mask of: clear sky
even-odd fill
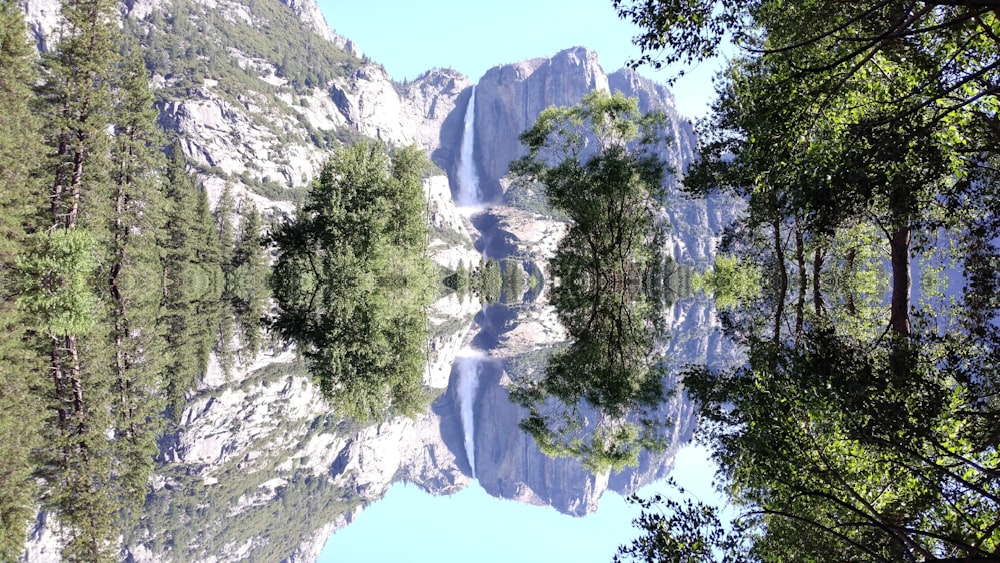
[[[640,30],[618,18],[610,0],[506,0],[502,2],[481,2],[464,0],[317,0],[331,28],[354,41],[363,53],[384,66],[392,78],[398,80],[411,79],[433,67],[452,68],[477,81],[490,67],[537,57],[549,57],[566,48],[582,46],[597,52],[605,72],[612,72],[640,54],[630,41]],[[673,88],[681,115],[700,118],[706,111],[714,93],[710,83],[719,63],[704,63],[680,80]],[[639,71],[653,80],[665,82],[672,71]]]

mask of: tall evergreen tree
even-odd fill
[[[114,292],[120,292],[122,269],[139,261],[152,262],[150,254],[156,255],[156,238],[161,227],[164,202],[163,193],[163,172],[165,161],[161,149],[164,141],[156,125],[157,112],[153,105],[153,95],[148,83],[147,73],[137,44],[130,43],[125,46],[115,91],[114,144],[111,157],[115,165],[113,175],[113,211],[109,221],[112,234],[112,255],[109,282]]]
[[[37,225],[38,209],[45,204],[32,171],[32,160],[24,155],[40,153],[40,134],[38,124],[31,111],[31,104],[34,97],[31,87],[36,78],[33,62],[33,52],[27,40],[26,28],[21,10],[14,0],[0,0],[0,335],[0,421],[0,502],[0,561],[15,560],[22,549],[28,522],[34,510],[35,487],[29,455],[38,443],[40,421],[39,404],[27,374],[40,373],[44,365],[32,346],[27,346],[26,323],[15,305],[19,283],[16,263],[25,243],[25,236]]]
[[[112,157],[114,161],[114,210],[111,216],[112,250],[109,284],[113,324],[110,335],[112,353],[111,366],[115,399],[112,403],[114,418],[114,470],[118,496],[130,515],[143,501],[157,448],[156,441],[162,422],[163,339],[156,326],[161,294],[140,280],[159,277],[151,275],[161,267],[156,243],[162,220],[164,158],[160,150],[163,140],[156,126],[157,115],[138,45],[126,44],[122,58],[120,79],[116,84],[115,136]]]
[[[183,291],[183,280],[188,264],[196,260],[194,251],[195,229],[196,218],[194,214],[197,187],[194,180],[186,170],[186,162],[179,142],[175,140],[170,148],[166,173],[165,195],[166,199],[164,212],[165,218],[161,241],[159,245],[162,250],[163,276],[162,288],[164,296],[169,298],[171,293]]]
[[[53,137],[49,140],[54,149],[54,172],[50,192],[52,217],[55,224],[74,229],[81,220],[91,229],[98,224],[107,204],[108,138],[107,132],[111,123],[112,92],[111,82],[117,59],[115,38],[117,34],[116,3],[111,0],[75,0],[62,3],[63,24],[55,54],[45,59],[42,90],[48,104],[47,129]]]
[[[235,243],[235,234],[234,223],[236,219],[236,204],[232,194],[232,186],[227,182],[216,204],[215,215],[215,221],[220,253],[220,260],[223,272],[227,277],[231,274],[233,267],[233,255]]]

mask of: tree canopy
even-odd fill
[[[661,113],[641,114],[636,99],[594,90],[573,107],[550,107],[541,113],[533,127],[520,136],[529,154],[511,166],[523,182],[541,182],[553,207],[568,216],[571,224],[549,264],[555,283],[549,296],[570,336],[571,345],[553,356],[541,377],[517,382],[511,396],[530,411],[521,425],[547,454],[576,456],[595,472],[636,463],[641,449],[662,447],[665,422],[656,413],[664,396],[665,367],[653,352],[662,337],[659,319],[663,290],[654,286],[652,269],[663,261],[654,244],[659,227],[655,217],[666,169],[658,154],[665,118]]]
[[[270,282],[279,309],[271,325],[283,338],[297,342],[321,388],[337,408],[360,420],[379,419],[390,413],[414,414],[423,404],[421,380],[426,359],[427,309],[435,292],[436,274],[427,256],[427,230],[425,203],[421,183],[428,161],[413,147],[390,151],[378,144],[363,142],[334,152],[310,190],[307,202],[297,216],[273,229],[270,236],[278,251]]]

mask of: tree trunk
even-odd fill
[[[815,314],[819,316],[823,314],[822,280],[821,271],[824,260],[824,255],[821,248],[816,248],[813,261],[813,297]]]
[[[795,311],[796,315],[795,326],[795,342],[798,346],[803,330],[804,322],[805,299],[807,288],[807,274],[805,260],[804,237],[803,229],[797,217],[795,217],[795,252],[796,264],[798,271],[798,297]]]
[[[890,326],[897,334],[908,337],[912,334],[910,314],[911,275],[910,270],[910,252],[911,230],[909,225],[902,225],[889,238],[893,282],[891,303]]]
[[[785,260],[781,231],[780,227],[781,223],[781,219],[779,218],[774,221],[773,226],[775,250],[775,259],[779,272],[778,288],[777,288],[773,337],[775,343],[780,342],[781,324],[784,308],[785,294],[787,290],[788,278],[784,260]]]

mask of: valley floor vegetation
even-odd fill
[[[428,230],[422,180],[430,162],[414,147],[390,151],[379,144],[363,142],[336,151],[310,190],[305,206],[290,220],[274,228],[270,236],[277,253],[270,284],[278,307],[270,326],[283,338],[296,342],[311,371],[335,407],[360,420],[380,419],[389,413],[414,414],[427,407],[422,385],[428,333],[427,309],[437,293],[438,273],[427,255]]]

